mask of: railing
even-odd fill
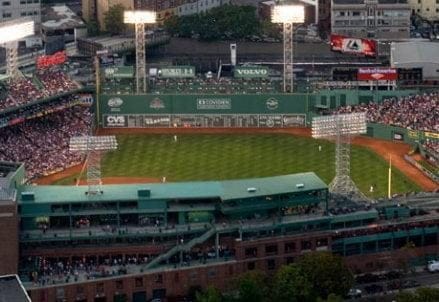
[[[434,181],[438,183],[439,183],[439,177],[430,171],[425,168],[420,164],[414,160],[414,159],[407,155],[404,155],[404,159],[411,164],[417,168],[428,177]]]
[[[146,269],[152,268],[157,265],[162,261],[164,261],[168,259],[174,255],[179,252],[190,251],[191,248],[196,245],[204,242],[217,232],[215,227],[211,227],[209,230],[200,236],[195,238],[184,244],[179,244],[175,246],[165,253],[157,257],[145,266]]]

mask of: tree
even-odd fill
[[[272,301],[281,302],[290,302],[315,301],[314,296],[312,292],[312,284],[307,277],[302,272],[297,264],[290,264],[292,265],[283,266],[279,269],[275,275],[273,280],[272,291]]]
[[[211,286],[209,286],[205,291],[201,292],[196,292],[195,298],[196,296],[196,302],[221,302],[222,300],[222,296],[219,290]]]
[[[117,5],[111,6],[107,12],[105,13],[104,18],[105,30],[109,32],[113,35],[116,35],[121,33],[125,30],[125,26],[123,18],[123,14],[125,9],[122,5],[118,4]]]
[[[344,264],[341,257],[328,252],[316,252],[304,255],[298,262],[297,264],[301,273],[305,276],[312,285],[312,292],[316,294],[316,297],[326,299],[330,293],[344,297],[352,286],[354,281],[352,273],[349,270]]]
[[[267,286],[268,282],[267,278],[263,273],[255,271],[251,271],[241,276],[238,280],[237,284],[238,298],[235,300],[238,302],[245,302],[249,301],[254,302],[259,302],[266,301],[268,294],[268,288]]]
[[[91,21],[86,24],[87,30],[87,32],[89,36],[94,36],[99,35],[100,31],[98,22],[95,21],[97,20],[89,20]]]

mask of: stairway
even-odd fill
[[[210,238],[210,237],[216,233],[216,228],[212,226],[211,228],[200,236],[193,239],[183,244],[179,244],[173,247],[165,253],[160,255],[152,260],[151,262],[147,264],[144,268],[147,269],[153,268],[159,264],[159,263],[168,259],[177,253],[190,251],[191,248],[196,245],[204,242]]]

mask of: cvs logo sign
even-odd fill
[[[111,115],[106,117],[106,123],[107,127],[125,127],[126,125],[126,120],[125,116],[115,116]]]

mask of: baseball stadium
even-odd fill
[[[233,277],[254,269],[272,273],[282,265],[293,263],[304,254],[313,251],[327,251],[340,256],[355,275],[397,269],[403,260],[412,268],[424,266],[439,256],[439,215],[436,210],[439,199],[439,93],[433,89],[416,89],[405,87],[398,80],[362,82],[355,87],[319,87],[319,80],[301,81],[301,71],[292,72],[293,61],[277,65],[249,65],[237,63],[232,50],[231,64],[220,64],[216,70],[198,70],[195,66],[154,64],[146,69],[138,59],[134,65],[105,66],[98,54],[94,59],[96,80],[92,84],[75,80],[68,70],[78,56],[67,56],[64,61],[29,72],[16,70],[0,81],[0,238],[4,243],[0,248],[0,274],[18,274],[32,301],[55,301],[136,302],[179,297],[212,284],[221,289],[227,289]],[[391,67],[369,62],[374,75]]]

